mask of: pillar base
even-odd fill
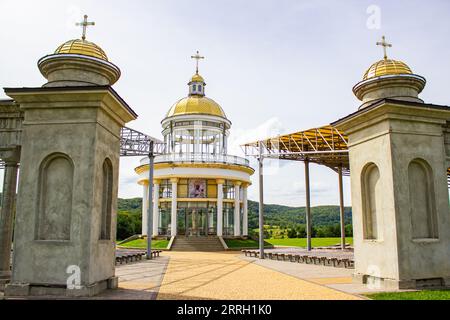
[[[353,274],[353,283],[366,285],[370,289],[389,291],[400,290],[417,290],[429,288],[435,289],[440,288],[450,288],[450,278],[445,277],[443,278],[421,279],[404,280],[375,277],[373,275],[359,274]]]
[[[7,284],[5,290],[5,297],[19,297],[42,296],[76,297],[93,297],[108,289],[114,289],[118,288],[118,277],[111,277],[109,279],[97,282],[93,284],[85,286],[81,286],[75,289],[69,289],[65,286],[43,285],[44,284],[37,285],[33,285],[26,283],[15,283]]]

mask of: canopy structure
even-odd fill
[[[124,157],[135,156],[145,156],[149,155],[151,147],[151,141],[153,145],[153,154],[156,155],[164,153],[165,144],[160,140],[133,129],[126,127],[121,128],[120,147],[120,156]]]
[[[311,225],[310,184],[309,163],[314,163],[326,166],[338,173],[338,178],[340,210],[341,247],[343,251],[346,248],[345,239],[344,204],[343,189],[343,175],[350,175],[348,142],[348,138],[345,133],[330,125],[320,127],[279,136],[245,144],[241,146],[247,156],[252,156],[257,158],[259,162],[259,182],[260,202],[259,213],[260,235],[263,235],[263,161],[265,158],[295,161],[302,161],[305,165],[306,217],[307,239],[307,249],[312,250],[311,239],[312,230]],[[264,236],[260,236],[260,257],[264,257],[264,248],[261,241]]]
[[[348,147],[348,137],[341,131],[330,125],[321,127],[279,136],[245,144],[241,146],[247,156],[259,157],[260,151],[263,158],[274,158],[286,160],[303,161],[307,160],[309,162],[327,166],[337,172],[341,167],[344,174],[348,175],[350,170],[349,166]]]

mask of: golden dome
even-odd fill
[[[197,73],[191,78],[190,82],[200,82],[204,83],[204,80],[202,76],[201,76]]]
[[[60,46],[56,49],[55,54],[76,54],[88,56],[97,58],[103,60],[108,61],[108,58],[105,52],[99,46],[94,43],[85,40],[79,39],[75,39],[66,42]]]
[[[368,69],[364,75],[363,80],[367,80],[373,78],[389,75],[408,74],[412,74],[411,69],[404,63],[400,61],[388,59],[384,59],[375,63]]]
[[[193,96],[186,97],[180,100],[171,107],[166,117],[181,115],[196,114],[203,114],[217,116],[227,118],[223,110],[218,103],[211,99],[204,96],[191,95]]]

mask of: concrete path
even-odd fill
[[[155,300],[166,270],[170,258],[166,255],[152,260],[144,260],[135,263],[118,266],[116,268],[116,274],[119,278],[119,288],[115,290],[109,290],[94,298],[96,299],[101,299],[126,300],[130,299],[137,300]]]
[[[303,280],[289,274],[280,272],[259,264],[253,259],[243,259],[242,253],[233,253],[219,252],[215,253],[197,252],[168,252],[163,254],[170,257],[168,266],[156,299],[175,299],[179,300],[198,299],[247,299],[280,300],[290,299],[297,300],[310,300],[314,299],[327,300],[336,300],[361,299],[361,297],[330,288],[318,283]]]
[[[161,300],[174,299],[178,300],[201,299],[214,299],[225,300],[229,299],[294,300],[335,300],[364,299],[356,294],[362,292],[360,287],[351,284],[351,270],[270,260],[262,260],[246,257],[239,252],[163,252],[161,257],[153,260],[146,260],[116,267],[116,274],[119,278],[119,289],[107,291],[98,296],[89,299],[127,300],[125,299],[148,300],[157,299]],[[34,299],[55,299],[55,297],[34,297]],[[68,299],[63,296],[58,299]],[[0,296],[0,300],[5,297]]]
[[[241,256],[242,259],[256,264],[306,281],[325,286],[329,288],[352,294],[360,295],[366,293],[385,292],[385,290],[374,288],[370,289],[366,286],[353,283],[352,279],[353,269],[337,268],[326,266],[296,263],[285,261],[279,261],[266,259],[262,260],[260,259]]]

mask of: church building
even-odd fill
[[[192,58],[197,60],[196,72],[191,78],[188,84],[189,90],[188,96],[179,100],[170,108],[162,122],[165,150],[164,154],[156,156],[154,162],[153,227],[152,236],[188,236],[205,237],[209,236],[238,237],[248,235],[247,189],[250,184],[250,177],[254,172],[247,159],[227,154],[227,140],[231,126],[231,122],[220,105],[213,100],[205,96],[205,81],[198,71],[198,61],[204,58],[197,53]],[[134,169],[139,176],[138,183],[143,187],[142,234],[147,236],[147,213],[149,202],[148,188],[149,178],[149,158],[142,158],[140,166]]]

